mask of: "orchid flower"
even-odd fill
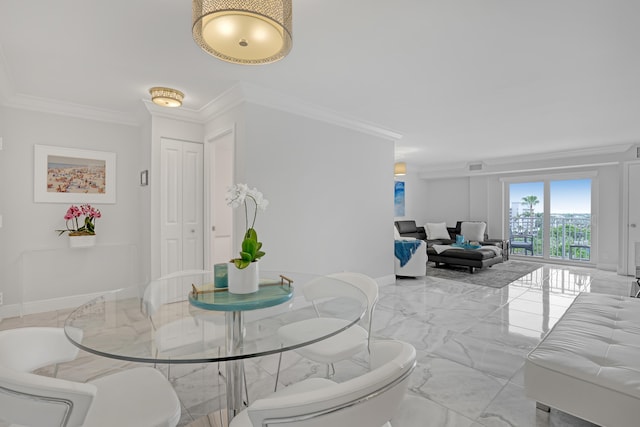
[[[79,207],[75,205],[70,206],[63,217],[66,222],[66,229],[62,230],[55,230],[61,235],[67,232],[75,234],[84,234],[95,235],[95,218],[101,218],[101,212],[88,204],[84,204]],[[81,227],[78,220],[81,216],[85,217]],[[71,220],[71,228],[69,223]]]
[[[244,204],[245,216],[245,231],[240,254],[241,258],[237,258],[232,260],[238,269],[246,268],[252,262],[257,260],[266,253],[260,251],[262,243],[258,241],[257,234],[254,228],[257,217],[258,209],[264,211],[268,205],[268,200],[265,199],[262,193],[255,188],[251,189],[245,184],[235,184],[228,189],[225,199],[227,204],[233,208],[237,208]],[[253,201],[254,209],[250,227],[249,225],[249,213],[248,200]]]

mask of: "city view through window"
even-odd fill
[[[549,193],[549,206],[545,207],[545,182],[512,183],[509,187],[509,198],[510,202],[509,217],[511,250],[511,254],[554,259],[565,259],[579,261],[590,261],[591,255],[591,179],[549,181],[546,188]],[[548,238],[548,254],[543,253],[545,238]],[[545,225],[545,211],[549,210],[549,223]]]

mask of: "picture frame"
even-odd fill
[[[39,203],[116,204],[116,153],[71,148],[40,145],[35,144],[34,149],[34,202]]]
[[[394,190],[394,217],[401,217],[405,216],[405,181],[395,181]]]

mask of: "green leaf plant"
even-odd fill
[[[256,188],[251,189],[245,184],[236,184],[228,189],[226,199],[228,205],[234,208],[244,205],[245,213],[245,233],[241,246],[240,257],[229,260],[239,269],[244,269],[254,262],[266,254],[261,250],[262,244],[258,239],[257,233],[254,227],[256,221],[258,209],[265,210],[268,204],[268,202]],[[248,199],[252,201],[254,205],[253,218],[251,222],[251,226],[249,226],[249,212],[247,204]]]

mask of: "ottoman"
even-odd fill
[[[470,273],[473,273],[475,268],[482,268],[489,267],[497,263],[503,262],[502,250],[496,246],[489,245],[476,249],[469,249],[455,248],[448,246],[439,247],[439,245],[432,245],[427,251],[429,261],[434,261],[437,268],[442,264],[465,266],[469,268]],[[440,251],[437,249],[445,249]]]
[[[525,392],[528,397],[537,401],[539,409],[547,410],[552,407],[602,426],[628,427],[640,425],[640,299],[601,294],[581,293],[553,328],[527,357],[525,361]]]

